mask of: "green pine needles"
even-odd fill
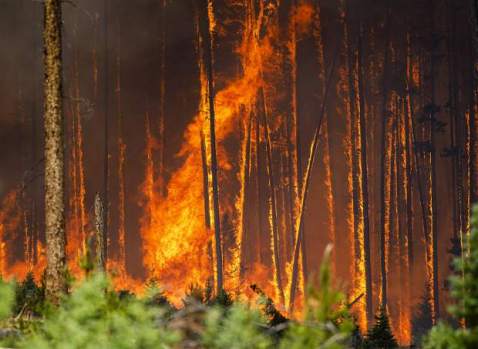
[[[450,280],[451,294],[455,302],[449,309],[450,313],[456,318],[457,322],[461,323],[460,328],[456,329],[445,323],[441,323],[434,327],[424,341],[424,349],[467,349],[478,348],[478,206],[474,206],[471,221],[471,231],[468,241],[465,241],[465,247],[462,256],[456,258],[454,265],[457,272]]]

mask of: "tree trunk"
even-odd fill
[[[434,324],[440,316],[438,268],[438,216],[437,193],[437,178],[436,169],[437,165],[436,156],[436,139],[435,134],[437,131],[436,127],[437,123],[436,114],[436,102],[435,79],[436,62],[435,57],[436,51],[434,46],[438,44],[435,41],[435,19],[434,21],[435,12],[432,7],[431,13],[432,19],[432,40],[431,63],[431,102],[430,127],[430,133],[431,155],[430,161],[431,171],[431,194],[432,224],[433,272],[433,299],[434,305],[433,314]]]
[[[104,237],[105,232],[104,215],[104,206],[100,194],[97,193],[95,197],[94,209],[95,213],[95,219],[96,241],[96,259],[97,269],[104,272],[106,271],[106,261],[104,253],[105,250],[103,244],[105,240]]]
[[[372,286],[372,269],[371,262],[370,239],[369,199],[368,178],[367,144],[367,123],[365,111],[365,90],[364,86],[363,57],[362,47],[363,31],[362,25],[360,25],[359,41],[358,46],[358,75],[359,97],[359,105],[360,109],[359,118],[360,127],[361,169],[362,204],[363,224],[364,259],[365,263],[366,303],[367,319],[372,322],[373,319]]]
[[[265,133],[267,160],[267,171],[270,196],[270,203],[271,231],[272,235],[271,237],[272,247],[273,263],[277,290],[281,303],[284,303],[284,297],[281,270],[281,263],[279,241],[278,221],[276,193],[273,163],[272,154],[272,145],[268,123],[268,116],[265,99],[264,90],[260,89],[260,99],[262,104],[261,109],[264,132]]]
[[[248,211],[247,201],[248,197],[250,180],[251,148],[251,143],[252,121],[253,117],[251,113],[247,122],[244,154],[243,173],[242,181],[241,185],[242,195],[241,218],[241,234],[239,238],[239,270],[239,279],[241,283],[245,272],[245,268],[247,260],[246,255],[247,247],[246,242],[248,242],[249,229],[247,229]]]
[[[289,305],[288,303],[289,312],[292,313],[294,306],[298,275],[299,259],[302,241],[303,239],[301,225],[304,218],[305,208],[313,165],[317,156],[317,152],[322,124],[326,109],[326,104],[328,97],[333,74],[334,73],[338,52],[338,48],[335,53],[327,80],[322,102],[315,131],[314,138],[311,144],[309,154],[300,200],[300,204],[296,225],[294,228],[295,232],[294,246],[292,264],[292,272],[289,293]]]
[[[61,0],[44,0],[44,59],[45,79],[44,83],[45,95],[45,111],[44,118],[45,140],[45,227],[47,250],[46,295],[51,302],[58,303],[61,295],[66,289],[66,272],[64,200],[64,163],[63,130],[62,99],[62,38],[61,29],[62,21]]]
[[[216,149],[215,116],[215,91],[213,63],[213,36],[211,22],[215,19],[211,18],[213,11],[211,0],[202,0],[200,8],[200,32],[202,35],[204,48],[203,50],[208,86],[209,121],[210,133],[211,167],[213,198],[214,229],[215,235],[216,274],[216,292],[219,293],[223,288],[223,264],[222,241],[220,217],[219,199],[218,176],[217,154]]]
[[[386,179],[387,135],[386,137],[388,118],[388,77],[389,53],[388,39],[385,43],[383,83],[382,90],[383,95],[382,108],[382,116],[381,157],[380,166],[381,170],[380,179],[380,196],[381,200],[380,221],[380,256],[381,278],[381,308],[385,311],[387,304],[387,278],[386,255],[385,249],[386,247],[386,243],[385,239],[386,233],[385,227],[386,223],[386,183]],[[387,37],[390,37],[390,22],[387,25]],[[390,17],[390,10],[387,16]],[[388,23],[390,21],[389,17],[387,19]]]
[[[104,208],[103,212],[104,216],[103,220],[104,222],[104,241],[102,242],[104,250],[103,253],[105,260],[105,264],[108,254],[108,235],[109,203],[109,129],[109,122],[108,117],[109,107],[108,109],[109,83],[108,66],[109,62],[108,45],[108,19],[109,9],[108,0],[104,0],[104,69],[103,73],[104,93],[104,146],[104,175],[103,182],[104,180],[103,188]]]

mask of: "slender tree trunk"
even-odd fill
[[[471,93],[470,100],[470,155],[469,181],[470,191],[470,202],[473,204],[478,202],[478,122],[475,108],[476,96],[476,82],[477,68],[475,59],[478,54],[478,0],[472,0],[472,11],[471,11],[473,35],[472,36],[472,44],[474,48],[471,55],[472,59],[472,64],[474,75],[470,77],[471,84],[470,95]]]
[[[433,298],[434,306],[433,313],[434,324],[440,316],[439,288],[438,269],[438,219],[437,190],[437,164],[436,155],[437,151],[436,140],[436,127],[437,123],[436,114],[436,101],[435,80],[436,66],[435,53],[436,55],[435,46],[437,44],[435,41],[435,11],[431,10],[432,22],[432,41],[431,64],[431,100],[430,129],[431,159],[430,157],[431,175],[431,196],[432,222],[432,237],[433,259]]]
[[[108,253],[108,234],[109,204],[109,116],[108,118],[109,110],[108,106],[109,100],[109,78],[108,69],[109,61],[108,32],[109,10],[109,0],[104,0],[104,67],[103,73],[104,93],[104,141],[104,167],[103,182],[104,180],[103,191],[104,207],[103,211],[104,217],[104,232],[103,239],[104,237],[103,246],[104,250],[103,253],[105,260],[105,264],[107,263]]]
[[[62,21],[61,0],[44,0],[44,59],[45,79],[44,83],[45,95],[45,111],[44,118],[45,140],[45,225],[47,249],[46,295],[51,302],[58,303],[61,295],[66,289],[66,273],[64,198],[64,162],[62,98],[62,38],[61,29]]]
[[[215,91],[213,63],[213,35],[211,22],[215,19],[209,17],[213,15],[212,0],[203,0],[200,9],[200,32],[202,33],[203,43],[205,46],[203,51],[208,85],[209,122],[210,132],[211,166],[213,201],[214,224],[215,238],[216,272],[217,273],[216,282],[216,292],[219,293],[223,288],[223,263],[222,242],[219,201],[218,174],[217,156],[216,147],[215,114]]]
[[[276,182],[274,176],[274,170],[272,154],[272,145],[269,127],[267,118],[268,117],[264,92],[262,88],[259,93],[262,104],[262,118],[265,135],[267,159],[267,168],[268,180],[270,195],[270,213],[271,221],[270,219],[272,238],[271,237],[272,245],[273,263],[277,290],[281,303],[284,303],[284,297],[281,270],[281,263],[279,241],[277,205],[275,186]]]
[[[311,173],[316,158],[322,124],[326,109],[326,105],[329,93],[333,73],[335,69],[338,51],[338,48],[335,53],[327,80],[321,107],[318,117],[313,140],[310,147],[309,155],[300,200],[299,215],[295,224],[295,242],[293,254],[291,279],[289,293],[289,305],[288,303],[289,312],[292,313],[294,306],[298,275],[299,259],[301,247],[303,240],[301,225],[304,218],[305,208],[305,204],[307,200],[308,192],[308,188],[310,184]]]
[[[123,117],[121,95],[121,33],[121,25],[118,20],[118,42],[116,62],[116,76],[117,122],[117,130],[118,134],[117,138],[118,158],[118,227],[118,261],[120,265],[120,272],[126,273],[126,225],[125,208],[126,204],[125,191],[125,172],[126,150],[126,145],[123,138]]]
[[[103,244],[105,240],[104,237],[105,229],[104,231],[105,226],[104,221],[104,206],[100,194],[96,194],[95,199],[95,203],[94,207],[95,211],[95,218],[96,240],[96,262],[98,270],[102,271],[106,271],[106,260],[104,254],[105,250]]]
[[[381,170],[380,179],[380,196],[381,200],[380,223],[380,256],[381,278],[381,305],[382,309],[385,309],[388,301],[387,296],[387,278],[386,255],[385,249],[386,247],[386,209],[387,205],[386,200],[386,159],[388,151],[387,150],[387,125],[389,116],[388,115],[388,85],[389,45],[387,40],[384,47],[384,68],[382,92],[383,93],[382,108],[381,151],[381,155],[380,166]],[[390,23],[387,24],[387,38],[390,38]],[[387,18],[387,22],[390,22],[390,10],[388,10]]]
[[[358,75],[359,97],[359,104],[360,110],[359,117],[360,127],[361,169],[362,171],[361,178],[363,221],[363,230],[364,254],[366,286],[366,304],[367,318],[369,322],[373,320],[372,276],[372,272],[370,244],[370,230],[369,207],[369,197],[367,149],[367,124],[365,106],[365,90],[364,85],[363,56],[363,29],[361,23],[360,28],[358,47]]]
[[[241,219],[241,228],[242,232],[239,241],[240,257],[239,274],[239,280],[242,281],[245,271],[246,261],[247,263],[246,256],[247,247],[246,243],[250,240],[248,238],[249,230],[245,228],[248,227],[247,221],[248,217],[248,208],[247,203],[250,181],[250,173],[251,151],[251,143],[252,121],[252,115],[250,115],[247,124],[245,144],[245,149],[243,169],[242,186],[242,196]]]
[[[257,228],[257,240],[258,244],[257,249],[258,256],[257,260],[263,265],[265,259],[263,253],[263,246],[262,241],[263,237],[262,232],[264,228],[264,209],[263,205],[264,201],[264,196],[261,183],[261,174],[260,170],[262,165],[261,164],[261,129],[259,117],[256,113],[255,122],[255,143],[256,167],[256,185],[257,205],[258,205],[256,214],[258,227]]]
[[[166,96],[166,0],[161,0],[160,3],[161,7],[160,22],[160,63],[160,88],[159,95],[160,93],[159,118],[159,153],[158,164],[159,170],[158,174],[159,186],[159,192],[161,196],[165,195],[164,169],[165,147],[165,124],[166,112],[165,114],[166,102],[165,100]]]

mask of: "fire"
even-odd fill
[[[151,278],[156,278],[175,296],[180,297],[191,284],[204,285],[210,276],[211,267],[207,249],[212,237],[211,231],[204,224],[204,190],[201,181],[197,181],[197,174],[202,172],[201,143],[201,131],[208,140],[210,130],[206,127],[209,110],[207,104],[207,87],[203,61],[199,59],[201,87],[200,111],[187,128],[184,135],[184,142],[178,156],[183,158],[183,163],[178,170],[173,173],[167,187],[166,196],[160,199],[157,195],[151,205],[150,216],[146,215],[141,228],[144,248],[144,263]],[[242,60],[242,71],[239,76],[230,80],[223,89],[217,91],[215,100],[216,116],[216,132],[221,183],[225,181],[234,169],[230,162],[229,156],[223,146],[224,141],[235,135],[235,128],[239,120],[249,113],[249,107],[255,105],[260,90],[263,86],[263,61],[268,61],[273,53],[270,41],[273,32],[261,38],[259,32],[263,9],[261,5],[258,18],[250,22],[249,30],[244,31],[242,42],[237,49],[237,54]],[[236,244],[232,262],[224,270],[234,278],[229,278],[226,287],[234,288],[241,284],[238,279],[241,233],[236,232]],[[236,211],[242,209],[242,199],[240,194],[232,208],[236,206]],[[208,161],[210,161],[210,150],[207,145],[206,150]],[[242,230],[241,224],[237,224],[238,218],[235,226]],[[243,164],[240,176],[245,172]],[[223,212],[229,208],[221,206]],[[210,6],[209,11],[210,18],[212,14]],[[145,222],[150,222],[149,228]]]
[[[306,33],[308,33],[312,24],[314,19],[314,15],[315,11],[313,6],[309,3],[301,1],[295,9],[294,18],[294,22],[296,23],[297,33],[300,36]]]

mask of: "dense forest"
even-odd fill
[[[243,348],[291,347],[296,348],[388,347],[419,345],[424,337],[429,348],[472,348],[475,342],[436,345],[444,332],[477,331],[474,299],[477,257],[472,218],[473,205],[478,202],[478,6],[476,0],[134,0],[0,0],[0,36],[2,43],[0,91],[0,164],[0,279],[17,280],[15,318],[44,316],[44,308],[59,306],[51,326],[103,288],[95,301],[107,304],[91,310],[106,314],[120,304],[122,314],[144,325],[145,336],[161,333],[165,342],[157,347],[177,347],[178,313],[190,311],[192,297],[204,306],[205,327],[198,348],[232,347],[214,333],[256,338]],[[167,307],[173,323],[161,329],[151,328],[150,302]],[[268,337],[252,325],[262,316],[249,309],[259,299],[270,322],[262,327],[278,330]],[[307,332],[307,322],[329,323],[332,329]],[[154,300],[136,300],[149,294],[153,285],[161,290]],[[389,337],[389,344],[373,344],[374,337]],[[35,303],[18,296],[33,291]],[[41,349],[39,336],[28,344]],[[141,307],[144,317],[134,318]],[[11,293],[7,283],[1,292]]]

